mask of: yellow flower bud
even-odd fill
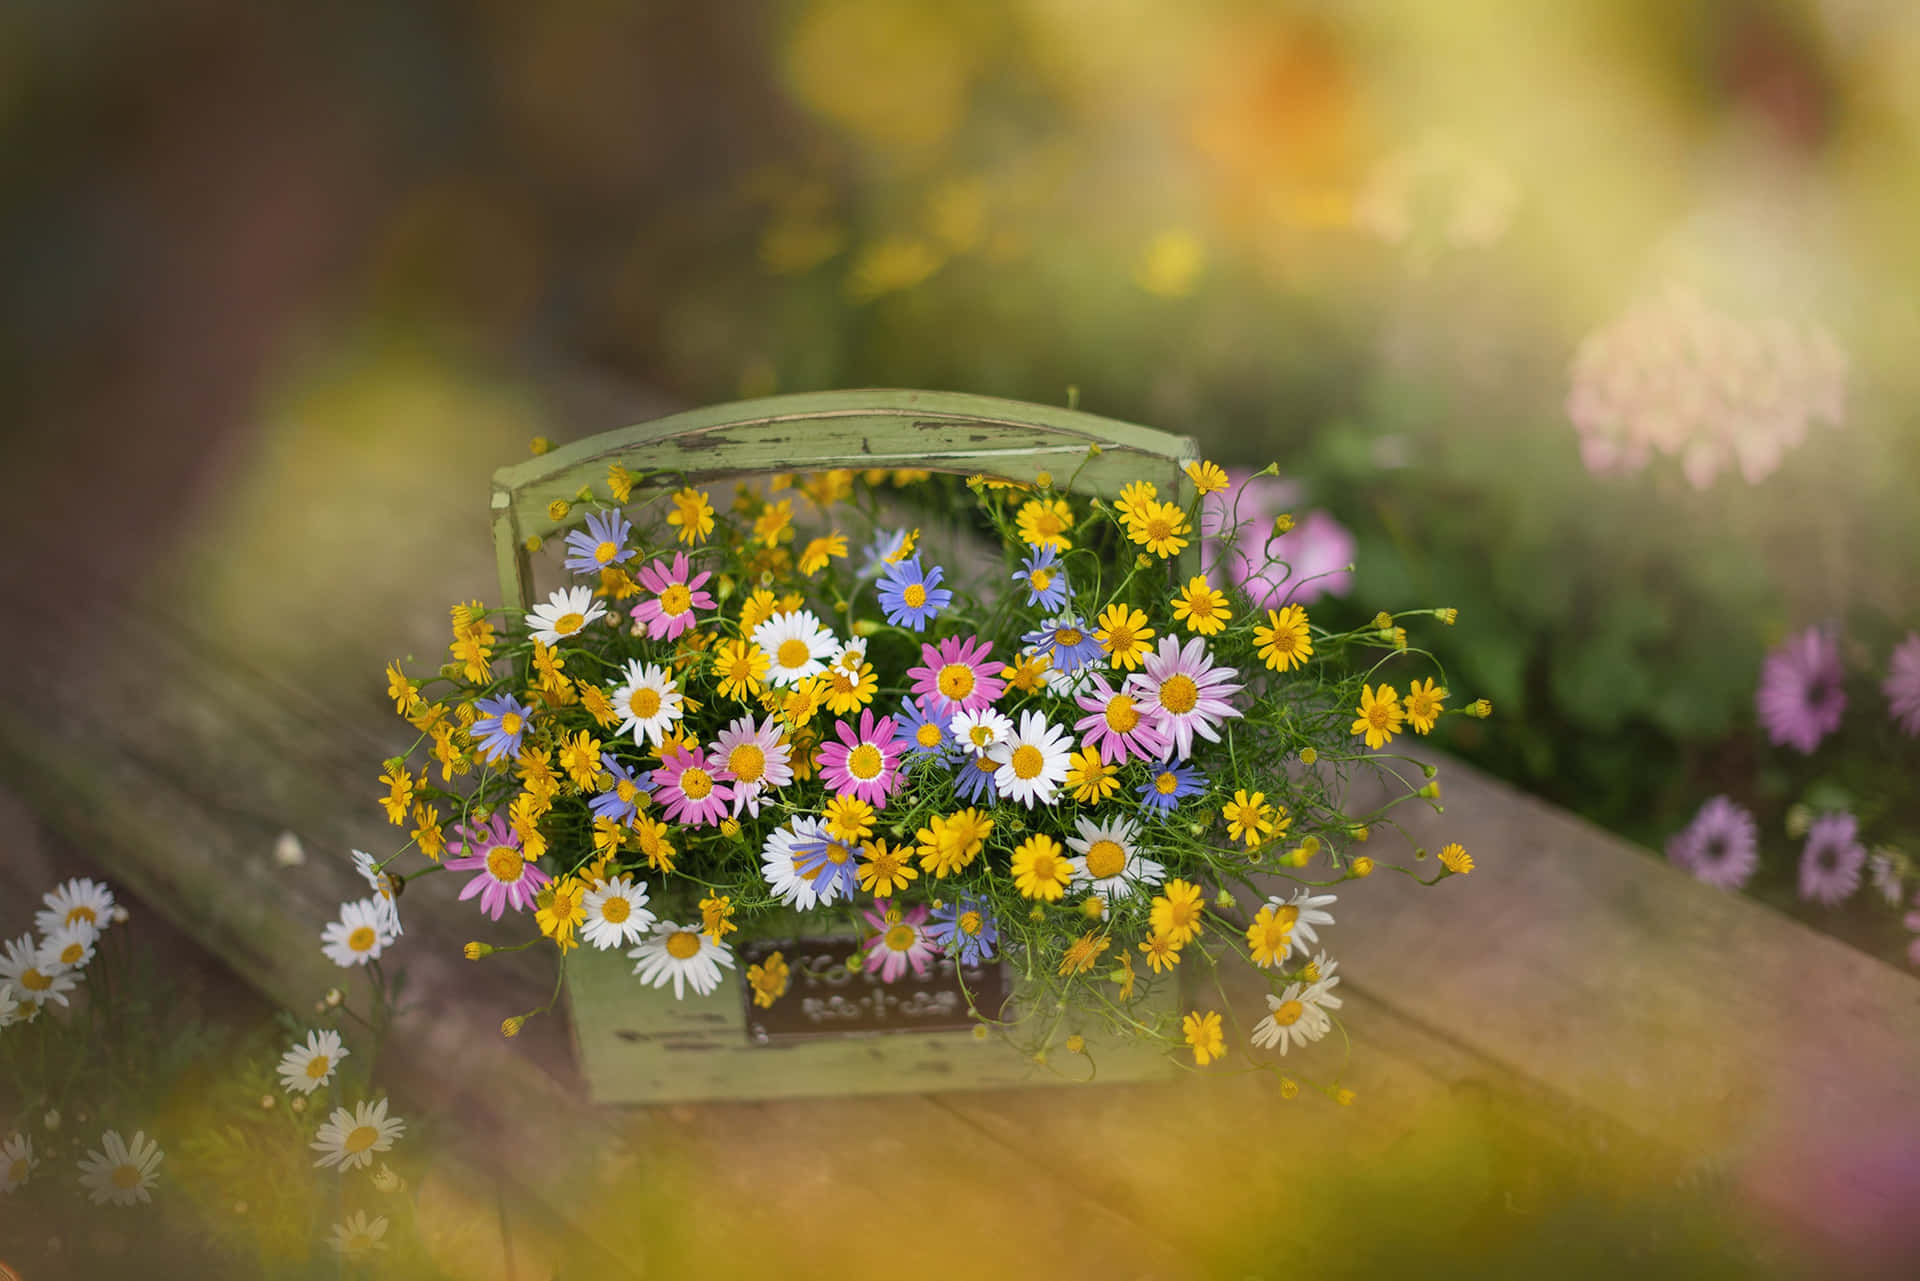
[[[1361,856],[1352,860],[1349,869],[1349,876],[1360,880],[1369,877],[1375,869],[1375,861],[1367,856]]]
[[[1095,920],[1103,919],[1106,913],[1105,902],[1096,896],[1088,898],[1083,904],[1082,909],[1083,913],[1088,919]]]
[[[1317,761],[1317,750],[1311,746],[1307,746],[1299,751],[1299,760],[1301,764],[1311,766]]]
[[[1457,624],[1458,613],[1458,609],[1449,607],[1441,610],[1439,616],[1443,624],[1450,626]]]
[[[543,545],[543,541],[539,535],[529,535],[524,541],[523,545],[525,550],[529,553],[537,553]]]
[[[556,521],[564,519],[571,510],[571,506],[566,499],[555,499],[549,505],[547,510],[549,518]]]
[[[1053,478],[1050,472],[1045,470],[1041,470],[1035,474],[1035,482],[1036,486],[1043,489],[1051,486]]]
[[[1273,535],[1277,537],[1290,532],[1294,526],[1294,520],[1291,513],[1282,513],[1275,518],[1273,525]]]
[[[1469,715],[1482,719],[1492,716],[1492,705],[1490,700],[1482,698],[1469,705],[1465,710]]]
[[[1392,616],[1385,611],[1379,611],[1373,619],[1373,627],[1384,632],[1390,632],[1394,625]]]
[[[529,445],[531,455],[536,456],[544,455],[552,449],[552,441],[544,436],[537,435],[530,440]]]
[[[513,1016],[504,1020],[501,1025],[502,1036],[509,1038],[516,1037],[523,1028],[525,1021],[524,1016]]]
[[[1077,1033],[1071,1035],[1066,1039],[1065,1048],[1071,1053],[1084,1053],[1085,1045],[1084,1037]]]
[[[1356,1095],[1352,1090],[1343,1087],[1337,1090],[1334,1095],[1335,1101],[1342,1106],[1349,1106],[1354,1102]]]
[[[495,950],[491,945],[477,941],[469,941],[464,948],[464,956],[471,961],[476,961],[490,954]]]
[[[1292,1099],[1297,1096],[1299,1089],[1298,1085],[1291,1077],[1282,1077],[1280,1083],[1280,1091],[1283,1099]]]

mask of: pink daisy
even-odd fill
[[[1908,954],[1910,963],[1920,967],[1920,893],[1916,893],[1912,905],[1915,910],[1908,913],[1904,919],[1904,925],[1910,931],[1914,932],[1916,937],[1910,941]]]
[[[689,580],[690,565],[684,552],[676,552],[670,570],[665,560],[657,560],[640,571],[637,577],[641,585],[656,596],[633,607],[630,614],[636,622],[645,624],[650,639],[675,639],[694,625],[695,608],[712,608],[715,604],[713,597],[700,588],[711,575],[706,570]]]
[[[653,771],[654,799],[663,805],[665,818],[694,826],[715,825],[726,815],[733,792],[730,786],[719,779],[726,761],[716,753],[710,756],[681,747],[673,747],[662,755],[663,766]]]
[[[890,716],[875,719],[871,710],[863,710],[858,733],[844,720],[835,723],[835,732],[841,742],[824,744],[819,750],[818,758],[823,780],[839,794],[854,796],[883,809],[889,797],[901,784],[899,766],[905,745],[896,732],[896,721]]]
[[[1833,906],[1851,896],[1859,887],[1866,851],[1857,839],[1857,819],[1847,812],[1818,816],[1810,825],[1799,868],[1799,894],[1802,899]]]
[[[448,858],[444,865],[452,871],[479,871],[464,887],[458,898],[463,901],[479,895],[482,909],[497,921],[508,906],[519,912],[530,909],[539,890],[551,879],[523,855],[518,835],[510,830],[504,816],[496,812],[489,822],[455,826],[447,852],[462,855]]]
[[[1845,708],[1844,671],[1837,634],[1816,625],[1792,637],[1767,657],[1756,694],[1756,707],[1760,721],[1772,743],[1794,747],[1803,754],[1811,754],[1823,738],[1839,728]]]
[[[1888,674],[1881,688],[1887,700],[1888,713],[1907,736],[1920,736],[1920,634],[1909,633],[1891,655]]]
[[[765,792],[784,786],[792,781],[791,748],[784,743],[778,722],[771,716],[758,726],[750,715],[736,719],[718,737],[711,750],[711,759],[720,765],[716,776],[730,785],[732,793],[732,813],[737,818],[744,808],[758,817],[761,797]]]
[[[892,910],[890,900],[880,899],[862,915],[876,932],[863,944],[868,972],[877,971],[884,983],[896,982],[911,964],[916,976],[925,976],[928,964],[937,956],[937,949],[924,928],[930,910],[923,904],[903,913]]]
[[[922,643],[923,665],[909,669],[908,675],[916,679],[911,692],[922,700],[924,705],[944,718],[965,711],[974,711],[991,705],[1006,689],[996,672],[997,665],[988,662],[993,646],[976,638],[946,637],[937,646]]]
[[[1162,636],[1157,651],[1143,657],[1143,670],[1129,678],[1125,687],[1139,699],[1142,713],[1156,719],[1160,731],[1172,743],[1178,760],[1190,758],[1195,734],[1210,741],[1219,741],[1215,727],[1225,719],[1242,716],[1226,698],[1243,687],[1233,679],[1238,674],[1235,668],[1215,667],[1203,637],[1192,637],[1183,648],[1176,636]]]
[[[1098,748],[1102,760],[1108,764],[1122,763],[1130,756],[1149,761],[1164,759],[1171,744],[1158,725],[1158,718],[1141,707],[1137,693],[1130,690],[1124,681],[1121,690],[1115,691],[1103,674],[1091,677],[1092,690],[1075,696],[1077,705],[1089,714],[1076,722],[1075,728],[1089,744]]]

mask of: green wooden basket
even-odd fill
[[[583,487],[603,483],[610,462],[695,485],[788,471],[915,468],[1032,482],[1043,472],[1083,493],[1115,498],[1124,484],[1145,479],[1185,500],[1192,488],[1183,468],[1199,456],[1191,439],[1065,409],[963,394],[897,390],[863,390],[780,396],[703,408],[591,437],[495,473],[492,495],[493,534],[503,599],[525,610],[536,602],[527,540],[548,537],[565,526],[548,513],[556,499],[571,502]],[[684,1100],[768,1098],[1164,1079],[1181,1071],[1156,1043],[1087,1033],[1088,1053],[1056,1066],[1034,1063],[995,1038],[980,1040],[968,1031],[864,1031],[766,1043],[754,1039],[743,977],[735,970],[711,997],[683,1000],[636,982],[620,952],[581,949],[568,959],[567,986],[579,1062],[594,1103],[655,1103]],[[823,946],[852,934],[852,928],[826,918],[810,926]]]

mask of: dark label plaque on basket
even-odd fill
[[[987,1017],[998,1017],[1007,997],[1004,971],[998,961],[978,966],[958,966],[949,958],[935,957],[922,977],[908,969],[896,982],[884,983],[877,974],[849,969],[849,960],[859,953],[858,939],[816,939],[812,940],[756,940],[739,947],[740,969],[763,962],[772,952],[781,952],[790,969],[789,988],[769,1009],[754,1004],[750,985],[741,984],[746,1008],[746,1031],[750,1044],[768,1046],[853,1034],[964,1030],[975,1026],[968,999]]]

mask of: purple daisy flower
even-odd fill
[[[902,699],[898,733],[911,759],[945,759],[953,751],[953,741],[948,728],[949,718],[930,716],[925,709],[922,700]]]
[[[1024,634],[1024,645],[1049,653],[1052,668],[1062,673],[1070,674],[1102,658],[1103,651],[1097,638],[1080,617],[1064,616],[1045,621],[1040,629]]]
[[[611,779],[608,788],[592,796],[588,804],[594,816],[620,823],[630,823],[636,815],[640,798],[652,792],[654,785],[650,777],[646,779],[637,778],[630,770],[619,764],[611,754],[602,752],[601,765]]]
[[[1722,794],[1706,801],[1688,826],[1667,843],[1668,860],[1706,884],[1729,890],[1743,888],[1758,866],[1757,826],[1751,814]]]
[[[1799,893],[1802,900],[1816,901],[1828,906],[1838,905],[1859,888],[1866,851],[1857,839],[1857,820],[1852,814],[1834,813],[1816,818],[1810,826],[1799,869]]]
[[[1755,698],[1759,718],[1772,743],[1794,747],[1804,754],[1811,754],[1822,739],[1839,727],[1845,707],[1844,676],[1837,637],[1829,630],[1813,626],[1789,640],[1767,657]]]
[[[995,959],[998,931],[984,897],[961,892],[954,900],[935,910],[925,930],[925,936],[961,965],[974,966]]]
[[[1067,602],[1068,582],[1064,569],[1058,562],[1058,550],[1050,544],[1034,550],[1022,563],[1021,568],[1012,575],[1012,580],[1028,590],[1026,606],[1052,612],[1062,609]]]
[[[939,565],[923,571],[918,554],[886,567],[878,588],[878,599],[889,623],[919,632],[952,602],[952,591],[940,586],[945,572]]]
[[[609,566],[623,563],[635,555],[634,549],[624,547],[633,527],[619,511],[590,512],[587,517],[587,531],[574,531],[568,534],[565,541],[569,555],[564,562],[567,569],[577,574],[595,574]]]
[[[1164,761],[1153,766],[1147,781],[1140,788],[1143,806],[1164,813],[1172,813],[1183,799],[1202,793],[1206,785],[1203,775],[1191,764]]]
[[[1907,914],[1904,920],[1904,926],[1915,934],[1915,938],[1910,941],[1908,954],[1910,963],[1920,967],[1920,893],[1916,893],[1912,906],[1915,910]]]
[[[858,890],[859,853],[853,846],[830,837],[823,830],[819,836],[795,841],[792,846],[793,865],[797,876],[810,883],[812,890],[824,901],[831,901],[836,895],[851,898]]]
[[[1910,633],[1891,654],[1888,674],[1882,687],[1888,702],[1888,713],[1907,736],[1920,736],[1920,634]]]
[[[509,693],[494,698],[477,700],[475,706],[482,714],[471,727],[471,736],[487,760],[496,761],[516,757],[521,749],[522,739],[531,718],[531,708],[520,703]]]
[[[999,791],[994,777],[1000,764],[987,755],[964,754],[953,766],[956,792],[968,803],[974,805],[989,804],[999,798]]]

